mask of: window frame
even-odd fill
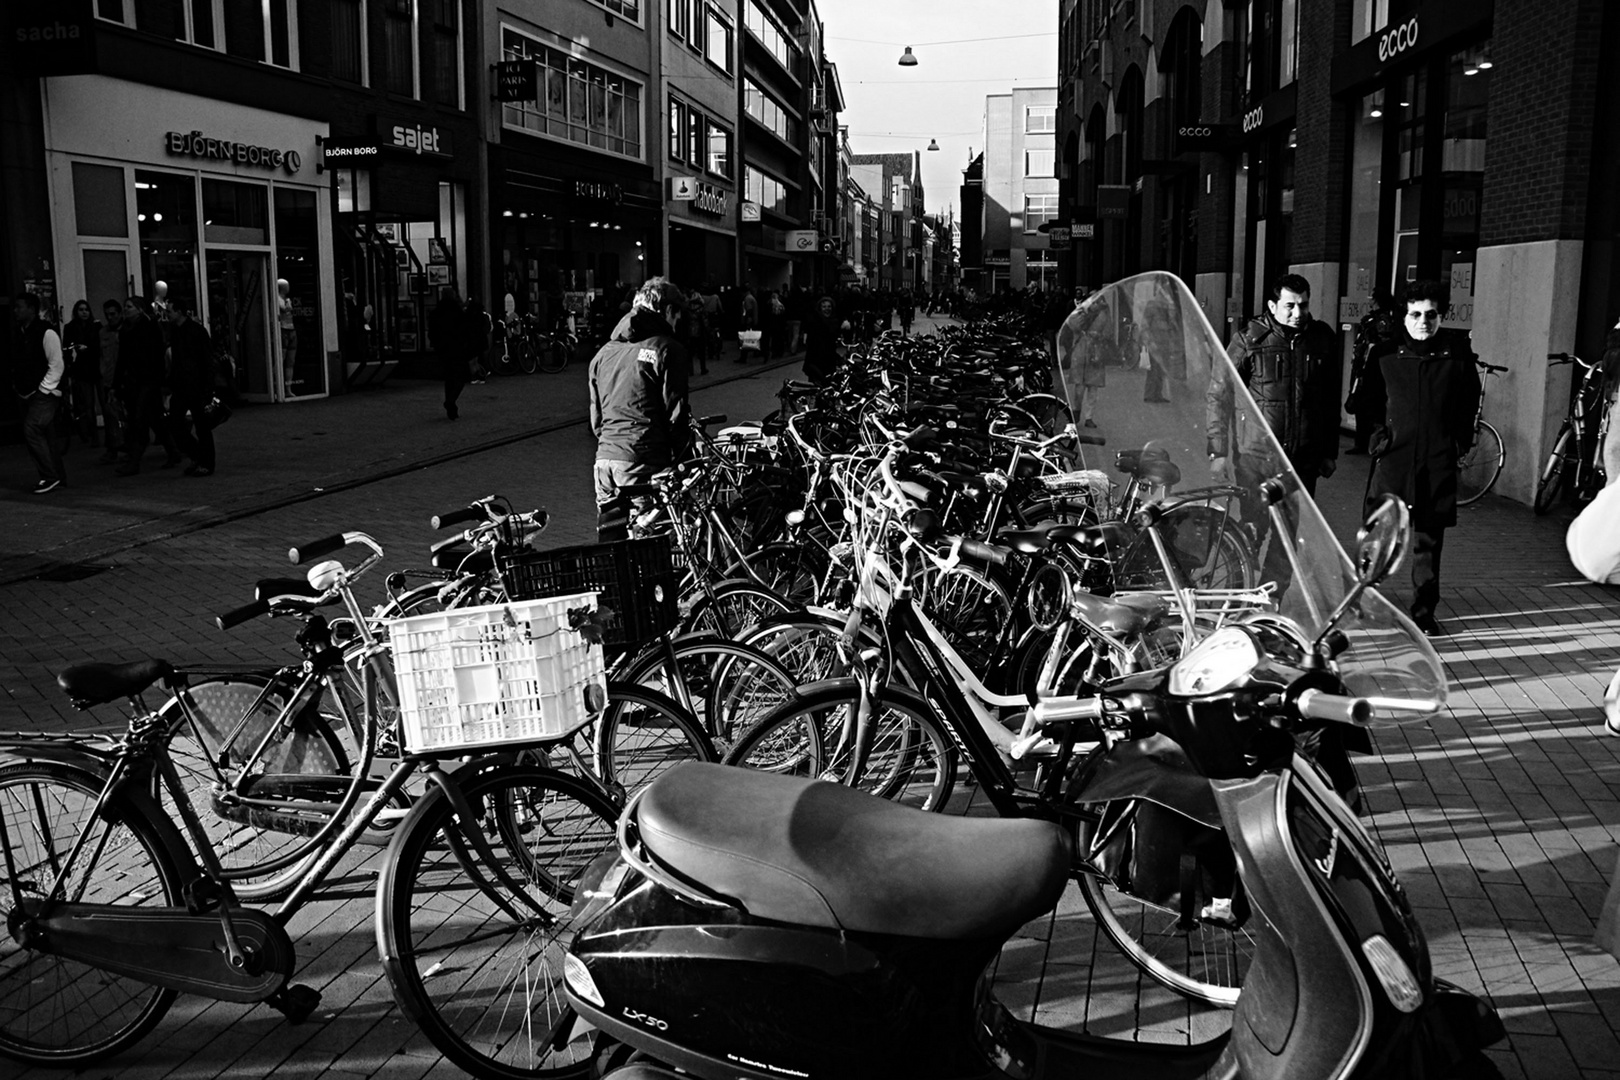
[[[1023,178],[1049,179],[1056,178],[1056,147],[1032,147],[1026,146]],[[1047,172],[1032,172],[1031,158],[1038,155],[1045,155],[1049,162]]]
[[[358,7],[359,21],[358,25],[359,53],[359,86],[367,88],[371,86],[369,63],[369,44],[368,21],[370,0],[352,0]],[[328,76],[349,84],[350,80],[332,74],[329,67]],[[328,8],[329,14],[333,3],[337,0],[328,0]]]
[[[1059,215],[1060,196],[1058,192],[1026,192],[1024,196],[1023,217],[1023,234],[1028,235],[1038,234],[1040,223],[1056,220]],[[1032,202],[1036,200],[1042,200],[1041,220],[1032,225]]]
[[[386,49],[388,21],[399,17],[392,5],[398,4],[409,8],[411,55],[411,89],[409,93],[393,88],[392,56],[385,72],[383,89],[388,95],[407,96],[412,100],[420,100],[421,94],[419,0],[384,0],[383,18],[385,31],[384,38]]]
[[[604,11],[615,18],[622,18],[627,22],[639,28],[644,26],[644,13],[645,9],[643,0],[584,0],[588,3]],[[634,15],[628,15],[623,11],[627,6],[634,10]]]
[[[456,23],[454,28],[455,58],[456,99],[453,105],[439,100],[437,96],[440,92],[437,82],[437,67],[435,63],[435,99],[430,103],[437,106],[464,111],[466,107],[465,20],[464,6],[461,0],[447,0],[454,6]],[[446,24],[440,24],[435,11],[431,24],[436,41],[441,32],[440,27]]]
[[[702,55],[708,65],[725,74],[728,79],[734,79],[736,67],[735,56],[735,45],[736,37],[734,25],[717,6],[711,3],[701,3],[703,18],[703,35]],[[726,40],[724,54],[726,63],[722,66],[715,61],[712,55],[712,31],[714,23],[723,28]]]
[[[668,33],[679,40],[690,43],[694,35],[693,22],[694,8],[700,6],[700,0],[666,0],[666,28]],[[683,23],[686,29],[680,29]]]
[[[1025,106],[1025,118],[1024,133],[1029,134],[1055,134],[1057,127],[1056,118],[1057,108],[1056,104],[1049,105],[1038,104]],[[1037,112],[1049,112],[1050,116],[1050,126],[1042,127],[1032,127]]]
[[[635,108],[636,154],[592,144],[588,139],[582,141],[512,122],[508,117],[508,109],[520,115],[534,111],[550,126],[546,81],[543,73],[536,73],[541,82],[539,99],[536,103],[508,102],[501,104],[501,127],[506,130],[600,153],[622,160],[644,163],[655,160],[656,148],[650,146],[651,141],[664,137],[648,130],[647,119],[649,105],[648,84],[625,70],[575,53],[575,43],[556,35],[542,36],[531,30],[503,21],[498,25],[500,60],[524,59],[538,64],[533,54],[534,48],[549,49],[590,68],[594,68],[616,79],[627,89],[635,88]],[[507,44],[507,34],[528,43],[523,56],[510,56]],[[561,121],[568,127],[575,126],[566,107]],[[617,138],[623,143],[630,143],[629,137],[603,133],[605,138]],[[629,94],[621,90],[620,97],[628,101]],[[663,114],[654,112],[653,119],[658,122]],[[621,103],[621,127],[625,114]],[[573,82],[573,78],[565,78],[565,85]]]

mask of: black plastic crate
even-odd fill
[[[675,627],[679,619],[677,577],[673,565],[670,538],[655,537],[523,553],[506,562],[503,573],[509,597],[516,601],[598,590],[602,605],[617,613],[618,624],[603,636],[609,653],[634,649]]]

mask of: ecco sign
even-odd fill
[[[1242,131],[1246,134],[1253,132],[1263,126],[1265,118],[1264,104],[1245,112],[1242,122]]]
[[[1215,134],[1214,129],[1208,126],[1183,126],[1178,128],[1178,136],[1182,138],[1211,138]]]
[[[1379,38],[1377,54],[1380,62],[1387,62],[1417,44],[1419,36],[1419,20],[1415,17],[1386,33]]]

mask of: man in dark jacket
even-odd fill
[[[1394,313],[1394,302],[1387,290],[1380,288],[1371,293],[1370,308],[1359,321],[1354,342],[1350,390],[1346,402],[1346,409],[1355,417],[1355,433],[1350,454],[1367,454],[1372,432],[1382,423],[1383,418],[1379,411],[1384,403],[1384,391],[1378,364],[1372,360],[1386,350],[1400,335],[1400,318]]]
[[[428,328],[432,347],[437,355],[444,383],[444,409],[449,420],[456,420],[459,415],[458,398],[471,377],[468,364],[468,341],[464,311],[460,297],[454,288],[446,287],[429,317]]]
[[[164,417],[163,388],[166,380],[164,335],[154,320],[151,303],[145,297],[137,296],[126,300],[119,331],[119,352],[113,387],[123,403],[128,422],[123,435],[125,458],[116,471],[121,477],[137,474],[152,432],[156,432],[166,454],[162,466],[171,467],[181,460]]]
[[[689,360],[675,333],[674,325],[684,315],[686,300],[679,289],[662,276],[645,282],[634,296],[631,312],[589,365],[589,412],[592,431],[598,441],[594,475],[599,537],[603,542],[627,537],[630,510],[648,505],[645,498],[625,499],[618,490],[625,485],[646,483],[655,473],[688,456],[691,438],[687,385]]]
[[[169,414],[176,443],[193,464],[185,470],[185,475],[193,477],[212,476],[216,467],[215,448],[209,407],[214,397],[215,366],[213,340],[207,331],[182,304],[171,304],[169,309],[171,366],[170,375],[171,398]]]
[[[1439,574],[1445,528],[1456,524],[1458,460],[1472,445],[1481,387],[1474,356],[1465,334],[1439,329],[1449,298],[1447,287],[1436,280],[1410,283],[1402,293],[1403,333],[1376,357],[1385,388],[1382,425],[1373,435],[1369,446],[1375,460],[1370,494],[1395,493],[1409,505],[1413,529],[1412,576],[1414,594],[1410,610],[1415,624],[1428,636],[1442,633],[1434,614],[1439,598]]]

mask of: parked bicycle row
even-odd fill
[[[779,411],[752,423],[697,417],[691,456],[619,491],[630,540],[547,550],[547,515],[491,496],[437,517],[430,566],[375,575],[384,553],[366,533],[342,533],[290,550],[304,578],[265,578],[219,625],[290,616],[300,624],[287,666],[198,677],[156,659],[70,668],[58,681],[80,706],[130,701],[125,736],[0,739],[0,823],[11,939],[0,953],[0,1053],[71,1066],[112,1055],[148,1034],[179,991],[274,1004],[296,1020],[315,1004],[298,984],[287,922],[356,843],[387,845],[377,891],[379,949],[399,1003],[449,1059],[476,1076],[676,1075],[907,1075],[981,1072],[993,1062],[1044,1060],[1060,1076],[1136,1051],[1020,1024],[972,988],[1007,936],[1074,886],[1125,956],[1176,992],[1239,1010],[1232,1036],[1187,1052],[1188,1073],[1252,1057],[1286,965],[1297,995],[1340,1005],[1306,1010],[1265,1051],[1292,1060],[1287,1076],[1344,1075],[1322,1063],[1354,1057],[1358,1074],[1446,1074],[1501,1030],[1487,1010],[1430,977],[1424,946],[1394,875],[1357,819],[1351,761],[1369,722],[1421,719],[1444,707],[1444,673],[1430,645],[1373,587],[1398,563],[1410,531],[1397,500],[1373,513],[1355,564],[1345,556],[1181,283],[1156,274],[1115,285],[1098,302],[1132,309],[1153,362],[1090,370],[1095,308],[1076,311],[1056,369],[1043,345],[974,325],[919,339],[881,335],[821,385],[785,384]],[[839,1040],[801,1018],[856,1009],[845,973],[861,970],[911,1003],[868,1001],[879,1014],[915,1018]],[[1224,402],[1232,475],[1203,485],[1211,399]],[[703,1003],[750,984],[723,1021]],[[1005,821],[961,817],[962,790]],[[641,952],[637,929],[666,928],[658,954]]]

